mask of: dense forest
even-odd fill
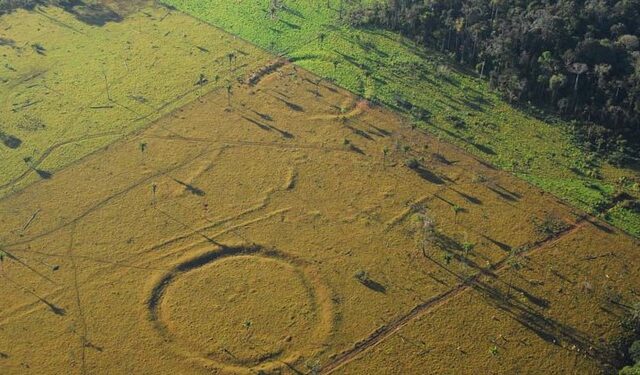
[[[364,5],[357,0],[347,15],[349,23],[364,26],[382,27],[396,31],[423,45],[448,53],[458,63],[473,68],[512,103],[530,103],[568,119],[576,120],[579,138],[596,151],[605,152],[615,161],[622,161],[624,154],[633,153],[630,146],[640,138],[640,0],[536,1],[507,0],[387,0]],[[638,150],[636,143],[632,149]]]
[[[40,3],[45,3],[44,1],[34,0],[0,0],[0,14],[4,13],[20,8],[32,8],[36,5]]]

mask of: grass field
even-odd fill
[[[42,7],[33,12],[19,11],[0,18],[0,36],[4,42],[0,46],[3,63],[0,67],[0,109],[3,115],[0,124],[0,134],[5,145],[0,145],[0,196],[6,195],[40,179],[49,178],[59,169],[131,132],[136,130],[215,87],[222,87],[266,59],[266,55],[252,46],[237,43],[233,38],[187,16],[158,7],[150,7],[119,22],[110,22],[102,26],[91,25],[58,8]],[[226,61],[230,52],[238,56],[233,62]],[[201,73],[205,79],[199,85]]]
[[[410,114],[418,125],[507,171],[520,177],[588,212],[601,215],[604,219],[636,236],[640,236],[640,212],[631,204],[640,194],[638,169],[617,169],[584,152],[574,144],[566,124],[544,122],[512,107],[489,90],[485,82],[457,70],[435,51],[426,51],[393,33],[376,30],[360,30],[340,25],[339,1],[287,1],[285,7],[272,18],[268,12],[269,1],[205,0],[163,0],[169,4],[271,51],[285,55],[297,64],[366,98],[380,101],[393,108]],[[631,199],[618,199],[623,193],[629,194]],[[601,170],[615,169],[615,173],[606,173]],[[620,183],[625,176],[628,183]]]
[[[619,365],[609,343],[621,332],[620,319],[640,296],[639,240],[420,128],[410,118],[362,98],[310,72],[177,11],[151,4],[124,11],[110,3],[123,19],[100,26],[77,24],[76,16],[52,7],[0,16],[0,24],[20,26],[25,21],[41,22],[40,42],[48,52],[60,23],[97,34],[113,29],[100,56],[113,56],[112,67],[127,60],[119,42],[135,45],[177,35],[175,56],[156,75],[137,73],[110,82],[106,104],[114,117],[92,116],[93,104],[69,105],[66,93],[49,97],[22,109],[48,125],[43,129],[20,133],[15,126],[4,131],[23,142],[10,151],[29,156],[29,144],[49,147],[58,138],[72,140],[36,164],[0,198],[0,369],[3,374],[346,374],[497,373],[601,374]],[[90,103],[103,103],[105,78],[75,49],[82,42],[72,38],[60,42],[52,69],[92,86]],[[78,119],[95,120],[97,129],[115,131],[111,141],[87,137],[75,122],[57,122],[55,108],[77,112]],[[130,110],[116,111],[138,84],[154,108],[133,107],[150,116],[136,123]],[[14,97],[55,81],[53,72],[46,82],[9,91]],[[21,170],[7,161],[0,170],[12,176]],[[66,91],[81,99],[83,89],[67,83]],[[503,105],[495,97],[489,106],[487,112]],[[140,70],[148,66],[144,58],[135,58]],[[21,63],[39,62],[38,52]],[[122,128],[112,124],[122,116]],[[602,169],[610,177],[619,171]],[[158,29],[150,41],[146,35]]]
[[[562,372],[576,366],[584,373],[597,373],[607,358],[590,352],[605,350],[598,340],[614,334],[617,321],[607,314],[585,314],[584,304],[598,304],[619,315],[620,308],[606,299],[613,293],[626,304],[640,276],[634,257],[638,242],[572,210],[552,197],[416,130],[388,110],[373,108],[327,83],[317,85],[313,76],[285,65],[253,85],[236,85],[230,98],[224,90],[214,91],[152,124],[149,128],[58,172],[54,178],[34,185],[0,201],[0,210],[13,214],[1,218],[3,250],[17,261],[6,264],[2,276],[9,287],[3,294],[0,347],[9,352],[4,366],[16,373],[25,363],[34,371],[68,372],[70,364],[79,372],[198,373],[217,369],[225,373],[248,373],[257,371],[366,373],[389,360],[385,347],[398,340],[426,351],[466,353],[466,361],[432,363],[429,358],[404,350],[393,363],[412,373],[428,360],[435,372],[464,371],[468,366],[505,373],[511,368],[538,366],[545,352],[545,365]],[[442,340],[448,327],[462,326],[480,314],[481,333]],[[497,336],[524,343],[500,347],[500,362],[486,360]],[[519,271],[507,265],[515,253],[526,267]],[[425,237],[425,217],[435,223],[431,238]],[[567,299],[587,281],[590,291]],[[134,349],[143,360],[132,361],[125,356]],[[606,243],[616,243],[616,251],[611,253]],[[63,205],[70,193],[77,199]],[[492,314],[505,324],[493,323]]]

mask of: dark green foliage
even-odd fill
[[[626,367],[619,372],[619,375],[640,375],[640,364],[639,364],[632,367],[628,366],[629,367]]]
[[[73,1],[65,0],[0,0],[0,14],[7,13],[11,12],[18,9],[32,9],[39,5],[60,5],[66,3],[70,3]]]
[[[36,0],[0,0],[0,14],[3,13],[12,11],[20,8],[27,9],[31,9],[40,2]]]
[[[82,0],[0,0],[0,14],[8,13],[20,9],[32,10],[39,5],[45,5],[58,6],[62,8],[66,11],[74,15],[77,19],[90,25],[103,26],[108,22],[120,22],[123,18],[117,13],[104,4],[94,1],[90,2],[86,2]],[[44,54],[44,48],[37,44],[32,46],[37,53]]]
[[[456,62],[474,69],[510,101],[532,102],[566,117],[580,120],[585,123],[600,123],[607,129],[606,142],[591,133],[579,132],[581,138],[602,151],[609,151],[613,162],[623,163],[627,145],[617,144],[616,136],[620,135],[629,140],[639,140],[640,127],[640,0],[602,1],[582,1],[524,2],[515,0],[495,1],[478,0],[460,1],[389,0],[355,8],[348,17],[353,24],[382,26],[397,31],[421,44],[447,52]]]
[[[636,363],[640,363],[640,339],[637,339],[631,346],[629,350],[629,355],[632,360]]]
[[[621,366],[626,366],[620,372],[621,375],[640,375],[640,303],[636,303],[631,307],[629,312],[625,318],[621,321],[621,329],[622,333],[613,340],[612,345],[618,354],[619,360]]]

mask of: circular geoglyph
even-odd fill
[[[282,362],[294,361],[302,356],[309,357],[319,350],[330,334],[333,319],[330,298],[327,290],[313,271],[303,262],[275,251],[254,247],[242,247],[209,252],[181,263],[163,277],[155,284],[147,305],[155,326],[167,343],[189,358],[197,358],[218,366],[242,369],[252,368],[265,369],[282,366]]]

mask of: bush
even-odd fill
[[[621,375],[640,375],[640,302],[633,305],[627,316],[621,322],[622,333],[614,339],[613,344],[614,349],[619,353],[619,359],[622,365],[627,365],[618,373]]]
[[[629,350],[629,355],[632,360],[636,363],[636,365],[640,364],[640,339],[638,339],[632,344]]]
[[[563,221],[559,218],[553,215],[549,214],[541,220],[534,218],[533,221],[537,233],[544,238],[548,238],[553,237],[563,232],[569,228],[568,224]]]
[[[359,270],[354,274],[354,278],[356,278],[359,282],[364,284],[368,282],[370,279],[367,272],[363,270]]]
[[[619,375],[640,375],[640,364],[638,364],[634,366],[633,367],[629,366],[626,367],[621,370],[620,369]]]

